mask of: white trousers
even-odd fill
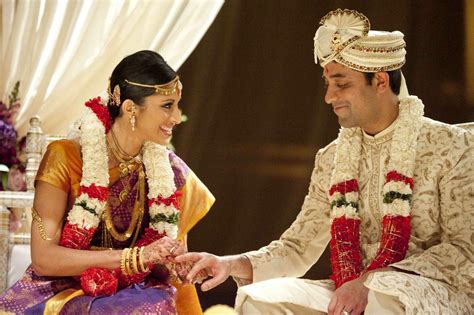
[[[329,286],[320,286],[314,282],[301,279],[272,279],[239,288],[235,306],[237,312],[244,315],[251,314],[326,314],[328,305],[334,288]],[[368,302],[364,314],[371,315],[375,314],[380,315],[404,314],[404,306],[397,297],[374,291],[369,289]]]

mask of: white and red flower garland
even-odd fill
[[[80,124],[80,143],[82,148],[83,172],[78,196],[69,214],[60,239],[60,245],[70,248],[85,250],[89,248],[92,238],[100,223],[102,214],[107,204],[109,179],[108,170],[108,157],[106,135],[111,127],[111,119],[106,105],[107,99],[102,100],[100,96],[85,103],[86,109]],[[152,142],[146,142],[144,145],[143,158],[149,190],[148,194],[150,218],[150,223],[144,234],[137,242],[136,246],[144,246],[164,236],[176,238],[177,234],[179,217],[179,202],[180,192],[176,191],[173,172],[166,147]],[[148,274],[138,274],[131,276],[126,276],[121,273],[120,268],[113,270],[102,268],[90,268],[81,275],[81,285],[86,294],[93,295],[109,295],[115,293],[118,288],[142,281]]]
[[[176,189],[174,181],[174,174],[169,161],[168,152],[165,146],[160,146],[151,142],[146,142],[144,145],[143,162],[147,170],[148,186],[149,190],[148,195],[148,201],[150,217],[150,228],[160,233],[175,239],[177,238],[179,214],[179,207],[178,198],[182,195]]]
[[[416,97],[410,96],[400,100],[399,111],[399,116],[396,121],[390,151],[390,159],[386,176],[386,181],[383,187],[383,197],[381,241],[375,257],[367,267],[363,270],[359,236],[360,219],[358,211],[359,188],[357,179],[359,172],[359,163],[361,151],[362,133],[361,128],[342,128],[338,137],[335,158],[335,165],[331,180],[331,186],[329,192],[329,199],[331,207],[331,225],[330,256],[332,272],[331,278],[335,281],[336,287],[358,277],[363,273],[372,270],[382,268],[401,260],[405,257],[411,232],[410,221],[410,205],[413,188],[413,172],[415,161],[417,139],[423,114],[423,103]]]

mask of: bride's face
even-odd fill
[[[167,96],[156,94],[149,96],[145,98],[143,106],[136,106],[137,110],[136,121],[136,133],[141,135],[143,141],[151,141],[163,145],[169,144],[173,130],[176,125],[180,124],[182,120],[181,111],[179,107],[179,102],[181,98],[180,91],[177,89],[176,93]]]

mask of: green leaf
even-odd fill
[[[399,199],[411,201],[412,195],[413,194],[403,194],[398,192],[392,191],[389,192],[384,195],[383,203],[389,204],[392,203],[395,199]]]
[[[179,220],[179,213],[175,213],[169,216],[165,216],[167,215],[160,213],[154,216],[150,219],[152,223],[165,222],[169,223],[170,224],[177,224]]]
[[[351,205],[353,208],[358,209],[358,203],[356,202],[348,202],[345,196],[342,196],[342,197],[338,199],[333,201],[330,206],[331,206],[332,209],[334,206],[338,207]]]
[[[79,201],[81,202],[76,202],[75,205],[77,205],[81,207],[85,210],[95,215],[96,216],[98,216],[95,210],[95,208],[93,208],[87,207],[87,202],[84,200]]]

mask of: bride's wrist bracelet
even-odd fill
[[[124,275],[131,275],[139,273],[144,273],[149,271],[149,267],[145,264],[144,251],[145,247],[141,246],[143,247],[124,248],[122,251],[120,265],[121,270]]]

